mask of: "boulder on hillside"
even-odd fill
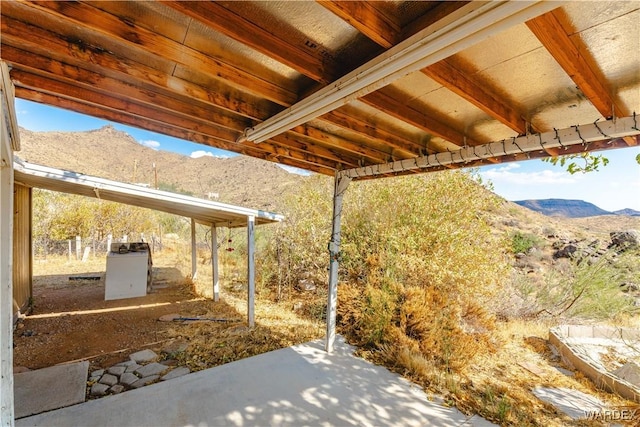
[[[625,231],[612,232],[610,233],[611,241],[610,248],[613,247],[621,249],[626,249],[640,247],[640,233],[636,230],[629,230]]]

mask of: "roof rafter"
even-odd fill
[[[331,1],[319,0],[318,3],[357,29],[379,45],[388,48],[394,45],[400,41],[401,29],[398,23],[375,8],[375,2],[361,1]]]
[[[458,132],[425,114],[410,107],[404,103],[386,94],[383,90],[379,90],[360,99],[362,101],[390,115],[406,122],[426,132],[434,135],[451,142],[459,146],[470,145],[470,146],[480,144],[471,138],[467,138],[462,134]]]
[[[199,1],[193,2],[163,0],[162,3],[204,24],[209,27],[249,46],[256,50],[273,58],[315,80],[326,84],[330,82],[338,75],[337,64],[328,63],[321,57],[288,42],[286,36],[282,35],[278,36],[262,27],[258,23],[250,21],[227,8],[219,2],[203,2]]]
[[[15,0],[22,7],[27,7],[37,9],[56,14],[68,20],[73,19],[77,25],[109,36],[117,39],[122,43],[138,49],[144,49],[164,59],[190,67],[197,66],[207,70],[211,76],[229,83],[283,105],[289,105],[297,100],[297,94],[291,90],[280,86],[242,70],[217,58],[211,57],[144,28],[137,26],[132,22],[125,22],[112,15],[85,3],[71,2],[58,2],[42,1],[27,3],[22,0]]]
[[[564,17],[561,11],[557,9],[532,19],[526,23],[528,27],[558,63],[604,118],[628,116],[630,112],[612,97],[605,82],[600,79],[596,70],[592,68],[593,61],[586,57],[571,39],[563,23]],[[628,146],[637,146],[637,140],[625,138]]]
[[[486,81],[480,81],[462,72],[446,60],[434,64],[422,70],[424,74],[455,93],[520,134],[525,134],[527,130],[526,123],[521,114],[506,99],[498,99]],[[369,3],[365,1],[343,2],[329,2],[321,1],[322,4],[337,15],[346,20],[373,41],[388,49],[403,39],[402,29],[397,26],[383,29],[375,23],[385,20],[385,16],[372,7],[366,7]],[[430,19],[420,19],[419,24],[412,25],[408,36],[413,34],[433,23],[439,15],[437,10]],[[367,19],[357,20],[348,19],[349,13],[366,8],[368,15]],[[461,7],[464,2],[447,5],[446,13]]]
[[[157,126],[149,129],[148,123],[154,122],[164,128],[170,127],[180,129],[178,137],[196,142],[215,140],[218,147],[232,151],[242,153],[245,147],[255,148],[250,144],[239,144],[232,142],[241,132],[227,130],[202,120],[190,119],[186,117],[180,118],[167,112],[113,97],[101,92],[95,92],[89,87],[82,89],[76,86],[45,77],[14,69],[11,74],[16,83],[16,87],[32,88],[42,86],[42,79],[47,79],[47,86],[58,99],[66,99],[74,102],[74,110],[86,114],[96,115],[96,109],[101,107],[110,112],[109,119],[154,131]],[[341,163],[334,160],[325,159],[311,152],[307,152],[297,147],[282,146],[269,142],[265,147],[260,146],[261,151],[265,151],[271,155],[277,155],[332,168],[340,168]],[[135,117],[135,121],[125,119],[130,116]],[[316,152],[321,151],[314,147],[309,148]],[[99,107],[93,100],[100,100]],[[175,131],[169,134],[175,137]],[[349,164],[359,164],[355,161]],[[101,114],[97,117],[105,117]]]
[[[268,117],[278,111],[273,103],[241,92],[230,87],[205,88],[185,80],[166,74],[140,63],[132,61],[127,58],[118,57],[110,52],[77,43],[60,34],[55,33],[47,29],[28,24],[8,16],[4,15],[0,21],[3,45],[10,44],[35,53],[44,54],[65,58],[65,62],[71,65],[98,68],[105,74],[146,87],[159,88],[188,98],[192,98],[238,114],[248,118],[256,119]],[[21,36],[28,33],[34,36],[30,41],[25,41]]]
[[[591,67],[590,62],[571,40],[559,18],[561,12],[551,11],[526,22],[527,26],[580,89],[604,118],[628,116],[629,112],[612,97],[606,85]]]

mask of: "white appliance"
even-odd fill
[[[110,251],[107,256],[105,286],[105,300],[111,300],[145,296],[150,285],[151,281],[152,262],[148,244],[144,243],[113,243]]]

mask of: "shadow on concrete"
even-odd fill
[[[383,368],[353,356],[353,349],[339,336],[335,351],[330,355],[323,351],[323,341],[316,341],[267,353],[191,374],[172,380],[81,404],[18,420],[16,426],[46,425],[51,426],[86,425],[103,426],[240,426],[259,425],[282,426],[314,425],[361,426],[448,426],[493,425],[478,417],[468,417],[458,411],[430,400],[420,388]]]

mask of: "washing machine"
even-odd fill
[[[113,300],[145,296],[151,284],[152,263],[149,245],[145,242],[132,242],[130,243],[113,243],[107,256],[105,284],[105,300]]]

